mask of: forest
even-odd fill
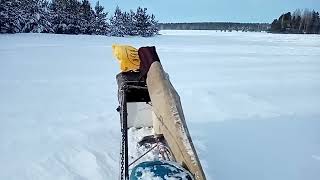
[[[302,10],[298,9],[293,12],[294,13],[288,12],[286,13],[281,15],[278,19],[276,19],[272,22],[270,32],[275,33],[286,33],[305,34],[320,34],[320,21],[319,12],[317,12],[313,10],[312,11],[308,9]]]
[[[88,0],[53,0],[49,1],[45,0],[0,0],[0,33],[45,33],[68,34],[89,34],[113,36],[140,36],[147,37],[156,35],[159,31],[158,26],[158,22],[153,14],[148,14],[146,8],[137,7],[136,11],[130,10],[129,12],[123,11],[117,6],[114,13],[108,16],[108,12],[105,12],[104,8],[98,1],[93,8]]]
[[[253,32],[253,31],[257,32],[266,31],[270,28],[270,24],[266,23],[244,23],[224,22],[196,22],[192,23],[159,23],[159,24],[160,29],[164,29],[185,30],[209,30],[230,31],[242,31],[246,32],[248,31]]]

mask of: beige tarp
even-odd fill
[[[153,62],[151,66],[147,75],[147,85],[151,100],[154,113],[156,117],[154,121],[154,126],[155,132],[159,134],[163,134],[170,147],[175,158],[177,162],[182,164],[186,168],[194,175],[196,180],[204,180],[206,179],[198,157],[191,139],[190,135],[188,131],[183,112],[179,96],[170,82],[160,63],[161,62]]]

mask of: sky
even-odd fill
[[[122,9],[126,10],[135,9],[139,6],[147,8],[149,13],[153,13],[160,22],[198,22],[217,21],[240,22],[270,22],[274,19],[279,17],[282,13],[295,10],[296,9],[303,9],[307,8],[317,10],[315,11],[320,11],[320,0],[100,0],[100,4],[103,5],[108,12],[113,12],[117,5]],[[94,5],[98,0],[90,0]]]

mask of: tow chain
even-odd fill
[[[124,106],[126,102],[125,97],[125,90],[126,86],[122,86],[121,91],[121,98],[120,105],[117,109],[117,110],[120,114],[121,129],[122,137],[121,142],[121,146],[120,169],[120,180],[128,180],[127,173],[124,172],[127,171],[125,163],[125,157],[126,151],[125,153],[126,147],[126,132],[127,130],[124,124],[127,119],[127,116],[126,107],[122,107]]]
[[[121,145],[121,151],[120,166],[120,176],[121,178],[119,179],[124,180],[124,155],[125,151],[124,153],[125,149],[125,137],[126,139],[123,127],[121,129],[122,136]]]

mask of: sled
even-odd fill
[[[168,75],[164,70],[157,55],[155,47],[143,47],[138,49],[138,53],[133,53],[135,60],[137,55],[140,61],[140,66],[130,66],[130,59],[119,61],[122,68],[127,70],[120,73],[116,76],[118,87],[118,94],[119,106],[117,109],[120,114],[121,130],[122,136],[121,140],[120,175],[120,180],[151,179],[166,179],[164,178],[195,180],[205,180],[206,178],[188,130],[179,96],[170,81]],[[136,67],[129,71],[125,66]],[[122,52],[128,53],[127,50]]]

